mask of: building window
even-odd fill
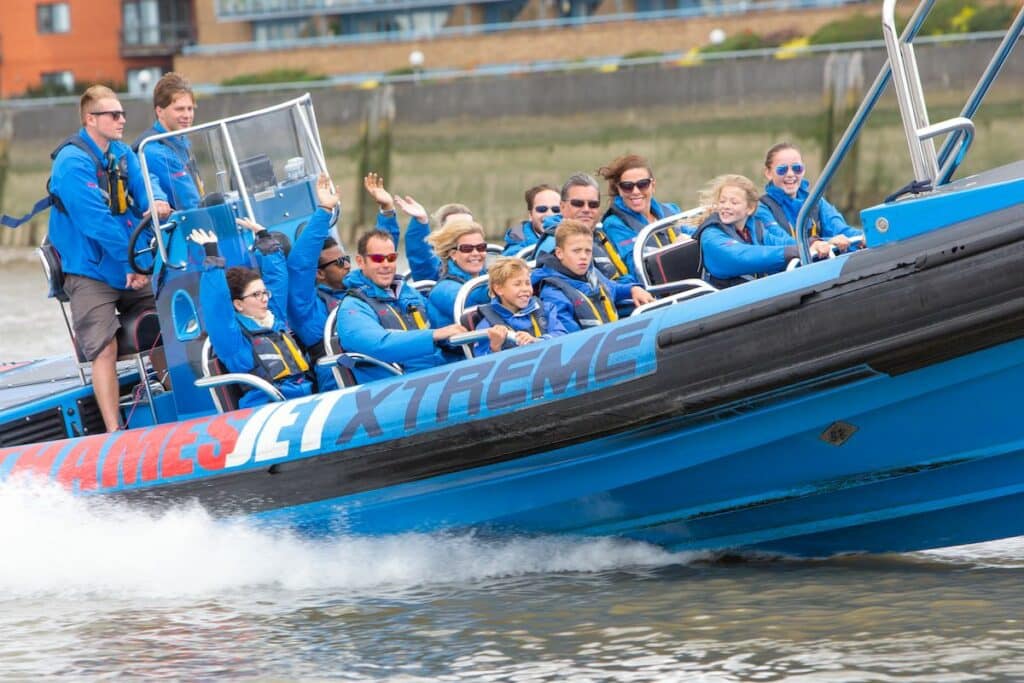
[[[62,33],[66,33],[70,31],[70,15],[69,4],[65,2],[57,3],[43,4],[37,5],[37,29],[40,34]]]
[[[57,95],[73,93],[75,90],[75,82],[72,70],[63,70],[65,71],[47,72],[41,73],[41,81],[43,93]]]

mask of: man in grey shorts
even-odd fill
[[[156,308],[148,276],[135,273],[128,264],[129,237],[134,228],[150,209],[138,157],[122,141],[126,116],[116,94],[104,86],[93,85],[85,91],[80,102],[81,130],[63,141],[55,151],[50,183],[53,204],[49,218],[49,238],[60,255],[73,317],[73,329],[81,354],[92,363],[92,380],[96,400],[108,432],[119,428],[116,332],[119,327],[117,311],[127,314],[144,307]],[[152,208],[160,218],[167,217],[171,210],[159,185],[154,182],[155,203]]]

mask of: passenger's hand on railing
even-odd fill
[[[254,235],[264,230],[264,226],[246,217],[238,217],[236,221],[237,226],[244,229],[250,230]]]
[[[420,222],[425,224],[429,222],[427,213],[423,206],[418,203],[413,197],[407,195],[404,198],[400,196],[395,196],[395,203],[403,212]]]
[[[457,334],[464,333],[467,331],[465,327],[457,323],[438,328],[433,330],[433,341],[438,342],[443,341]]]
[[[812,242],[809,249],[813,260],[826,259],[830,257],[832,248],[831,243],[821,240],[817,240]]]
[[[370,196],[376,201],[380,208],[380,210],[385,212],[394,210],[395,204],[393,197],[384,187],[384,179],[375,172],[370,172],[364,178],[364,187]]]
[[[845,253],[849,248],[851,243],[848,237],[840,234],[830,238],[829,243],[840,253]]]
[[[316,185],[316,190],[317,202],[320,207],[332,212],[341,200],[328,174],[322,172],[318,177]]]
[[[654,297],[648,292],[640,286],[633,286],[631,289],[631,295],[634,306],[639,306],[654,301]]]
[[[205,245],[209,243],[217,243],[218,239],[216,233],[211,230],[197,229],[193,229],[189,235],[189,239],[195,243],[201,245]]]
[[[485,329],[490,347],[491,352],[500,351],[509,335],[512,331],[507,327],[503,325],[496,325]]]

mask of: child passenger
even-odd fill
[[[594,240],[592,229],[576,219],[564,219],[555,230],[555,249],[553,253],[541,253],[537,260],[538,268],[532,273],[532,281],[537,289],[541,300],[553,305],[564,328],[570,332],[618,320],[617,306],[628,304],[638,306],[653,301],[653,297],[641,287],[624,279],[612,281],[593,265]]]
[[[752,181],[741,175],[729,175],[716,177],[701,194],[701,204],[706,207],[696,234],[700,244],[703,278],[714,286],[724,288],[784,270],[791,259],[798,257],[798,250],[795,240],[774,221],[765,221],[755,217],[760,193]],[[829,256],[830,246],[819,239],[810,245],[811,253],[818,258]]]
[[[476,329],[498,328],[507,329],[505,336],[478,342],[475,348],[475,355],[482,355],[566,334],[566,330],[558,318],[556,310],[551,304],[543,302],[534,296],[529,267],[521,258],[506,257],[497,259],[489,270],[490,291],[493,297],[489,303],[480,305],[478,309],[483,317]]]

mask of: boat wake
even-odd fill
[[[0,591],[12,595],[47,595],[98,597],[96,593],[148,597],[218,594],[234,590],[272,587],[289,591],[334,589],[369,593],[451,582],[461,583],[534,574],[567,573],[592,573],[685,564],[703,556],[695,553],[674,553],[643,543],[613,539],[577,539],[550,536],[492,539],[473,534],[406,534],[384,537],[350,537],[314,540],[285,530],[261,528],[248,523],[228,523],[214,519],[197,504],[152,514],[96,498],[77,497],[54,485],[25,481],[0,482]]]

